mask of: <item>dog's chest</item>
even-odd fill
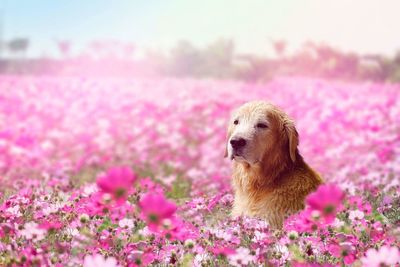
[[[265,189],[261,189],[253,186],[244,180],[239,178],[234,181],[235,197],[233,211],[236,215],[242,215],[262,217],[268,216],[268,214],[275,211],[277,207],[272,204],[276,202],[275,195],[270,191]]]
[[[236,192],[235,194],[234,209],[237,210],[238,215],[257,216],[261,216],[259,215],[265,214],[269,211],[271,211],[271,208],[269,203],[271,203],[270,197],[266,196],[262,198],[254,196],[255,195],[250,195],[244,192]]]

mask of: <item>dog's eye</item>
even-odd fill
[[[264,123],[259,123],[255,126],[258,128],[261,128],[264,129],[269,127]]]
[[[234,123],[236,125],[240,122],[238,120],[234,120],[233,124]]]

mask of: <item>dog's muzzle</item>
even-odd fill
[[[235,158],[236,157],[241,157],[243,153],[244,147],[245,147],[247,143],[246,139],[239,137],[235,137],[230,140],[230,144],[232,148],[232,154],[231,159]]]

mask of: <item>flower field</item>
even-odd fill
[[[63,77],[23,77],[1,76],[0,84],[0,266],[225,266],[399,266],[400,224],[400,86],[387,84],[350,84],[298,78],[284,78],[261,84],[206,80],[71,78]],[[265,221],[248,218],[233,218],[229,216],[233,198],[230,182],[231,162],[224,157],[226,126],[231,110],[247,101],[257,99],[266,100],[279,106],[295,119],[300,138],[300,152],[308,163],[322,175],[326,183],[307,198],[307,209],[287,220],[282,231],[271,230]]]

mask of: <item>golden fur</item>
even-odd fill
[[[311,192],[315,190],[322,181],[321,177],[305,163],[297,148],[299,142],[298,135],[293,122],[285,113],[273,105],[260,101],[254,101],[241,106],[233,115],[228,130],[228,141],[226,155],[230,149],[231,158],[235,160],[233,164],[233,186],[235,195],[232,215],[237,216],[242,215],[265,218],[273,228],[281,228],[286,217],[304,208],[304,199]],[[243,156],[234,156],[229,142],[234,135],[245,136],[249,141],[247,145],[248,149],[243,151]],[[260,120],[268,124],[267,128],[256,128]]]

